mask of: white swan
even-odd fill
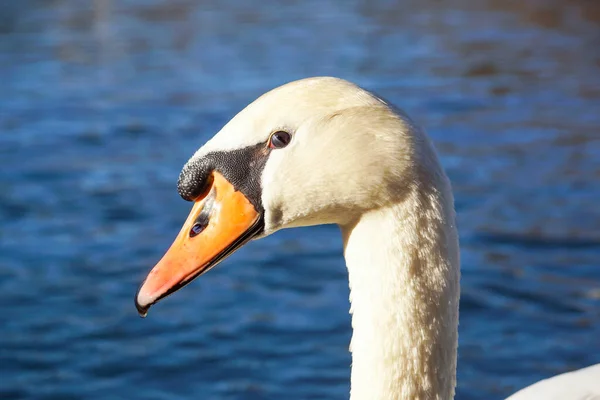
[[[353,334],[350,347],[352,353],[351,400],[389,399],[451,399],[454,395],[456,376],[459,287],[459,251],[451,187],[427,136],[406,117],[375,96],[348,82],[333,78],[312,78],[290,83],[263,95],[236,116],[189,160],[179,178],[178,189],[183,198],[195,202],[190,215],[172,246],[150,273],[137,294],[136,305],[143,316],[152,304],[186,284],[215,265],[250,239],[263,237],[283,228],[321,224],[337,224],[341,228],[349,277]],[[596,366],[572,375],[578,386],[559,399],[590,399],[600,395],[600,367]],[[557,393],[554,388],[540,394],[535,385],[515,395],[512,399],[551,399]],[[564,389],[568,375],[556,379]]]

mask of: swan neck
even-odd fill
[[[352,353],[351,400],[384,399],[452,399],[455,393],[459,287],[459,267],[458,242],[455,228],[452,196],[448,185],[442,193],[433,189],[414,190],[400,203],[363,214],[355,225],[342,227],[346,261],[349,273],[350,295],[353,332],[350,348]]]

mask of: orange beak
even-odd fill
[[[151,271],[137,293],[135,304],[141,316],[145,316],[152,304],[176,291],[213,267],[248,241],[262,229],[261,215],[244,195],[219,173],[214,172],[212,182],[206,192],[195,201],[191,211],[176,239],[163,257]]]

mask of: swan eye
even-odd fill
[[[282,131],[277,131],[272,134],[270,138],[269,144],[269,148],[276,149],[284,148],[285,147],[289,144],[291,140],[291,136],[288,132]]]

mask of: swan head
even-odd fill
[[[184,167],[179,178],[178,191],[183,198],[194,203],[191,213],[171,247],[149,274],[136,296],[136,306],[143,316],[152,304],[185,285],[214,266],[248,241],[269,235],[279,229],[320,224],[350,225],[365,212],[399,200],[410,186],[419,172],[420,158],[427,157],[430,152],[421,153],[419,143],[428,140],[406,117],[377,97],[349,82],[335,78],[309,78],[284,85],[261,96],[238,114],[194,154]]]

